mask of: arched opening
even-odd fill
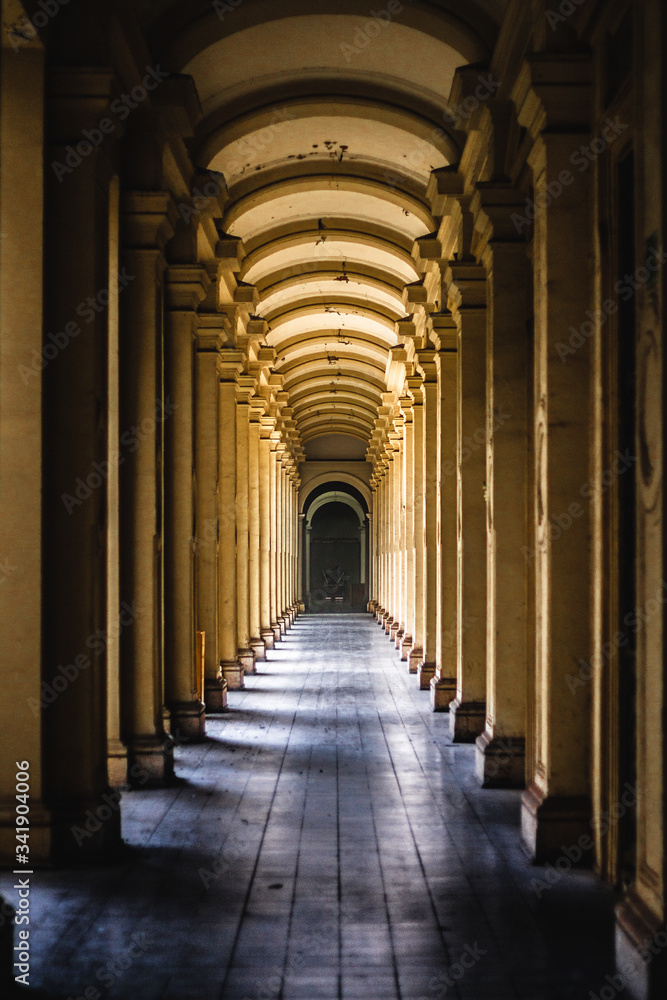
[[[330,614],[366,611],[369,598],[369,556],[368,507],[362,494],[357,490],[343,483],[325,483],[313,491],[308,498],[304,518],[304,543],[302,555],[304,566],[304,599],[308,612]]]

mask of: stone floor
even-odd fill
[[[126,793],[122,803],[123,835],[131,848],[126,859],[114,866],[76,871],[42,871],[33,876],[31,984],[57,996],[98,1000],[396,1000],[506,1000],[585,1000],[598,995],[612,969],[613,897],[587,873],[566,873],[550,887],[523,854],[518,833],[520,793],[479,790],[473,773],[473,748],[450,745],[447,715],[434,715],[386,637],[369,615],[302,616],[244,691],[230,695],[231,714],[210,719],[206,744],[178,749],[178,786],[164,791]],[[13,880],[3,872],[0,888],[7,890]]]

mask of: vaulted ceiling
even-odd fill
[[[455,68],[488,59],[505,3],[408,0],[376,5],[375,16],[354,0],[232,0],[215,4],[164,2],[144,10],[145,27],[155,52],[170,69],[193,76],[204,112],[193,149],[199,166],[224,173],[229,195],[224,224],[226,232],[242,240],[245,251],[240,278],[260,290],[258,314],[268,322],[267,342],[277,351],[276,372],[281,372],[303,445],[325,434],[348,435],[368,443],[386,383],[391,348],[397,344],[396,322],[405,317],[404,288],[421,278],[412,257],[414,241],[438,228],[425,196],[431,172],[459,160],[461,137],[452,129],[446,112]]]

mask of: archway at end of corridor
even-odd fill
[[[311,613],[337,614],[367,611],[369,598],[368,569],[369,565],[368,506],[362,494],[352,486],[342,482],[330,482],[323,484],[309,496],[304,509],[304,585],[306,610]]]

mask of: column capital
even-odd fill
[[[435,362],[436,351],[432,349],[425,349],[418,352],[417,356],[419,368],[423,374],[423,380],[422,384],[429,383],[437,381],[437,372]]]
[[[518,230],[514,221],[516,215],[522,216],[525,212],[525,194],[509,182],[495,182],[478,182],[470,205],[475,219],[475,227],[480,234],[483,252],[489,243],[501,242],[525,245],[526,241],[523,232]]]
[[[166,244],[174,235],[178,214],[175,202],[171,193],[165,191],[145,192],[136,191],[121,193],[121,212],[124,246],[134,249],[142,249],[163,251]]]
[[[436,364],[440,364],[439,357],[440,353],[456,353],[458,350],[458,327],[455,319],[451,312],[447,311],[431,317],[433,326],[431,340],[435,347],[436,351]]]
[[[260,418],[261,428],[261,436],[262,440],[267,440],[271,443],[272,436],[275,430],[276,422],[275,417],[269,414],[266,414]]]
[[[462,263],[451,261],[444,276],[444,285],[447,290],[449,308],[455,317],[458,313],[482,310],[486,310],[487,304],[487,274],[486,269],[483,265],[467,261]]]
[[[592,117],[593,64],[591,55],[586,53],[564,53],[542,52],[528,55],[523,62],[512,92],[511,97],[517,108],[519,123],[528,130],[535,141],[546,129],[561,133],[580,134],[590,132]]]
[[[165,273],[165,293],[167,308],[172,311],[182,311],[194,313],[196,309],[206,296],[211,281],[205,268],[199,265],[178,264],[168,266]]]
[[[409,391],[412,397],[412,407],[418,407],[423,405],[423,386],[424,380],[423,376],[419,374],[416,374],[405,379]]]
[[[243,371],[243,357],[242,353],[234,350],[222,350],[218,357],[218,373],[221,382],[226,382],[235,383],[237,376]]]
[[[251,401],[256,390],[257,380],[252,376],[242,372],[237,375],[236,380],[237,385],[236,396],[238,403],[250,407]]]
[[[197,351],[201,353],[218,353],[229,338],[225,329],[228,320],[223,315],[214,313],[208,314],[198,313],[196,339]]]
[[[109,109],[113,99],[120,91],[115,72],[108,68],[57,66],[49,71],[48,97],[50,108],[51,143],[66,144],[71,141],[80,142],[83,129],[96,127]],[[118,137],[122,134],[123,124],[115,120],[113,132]]]

